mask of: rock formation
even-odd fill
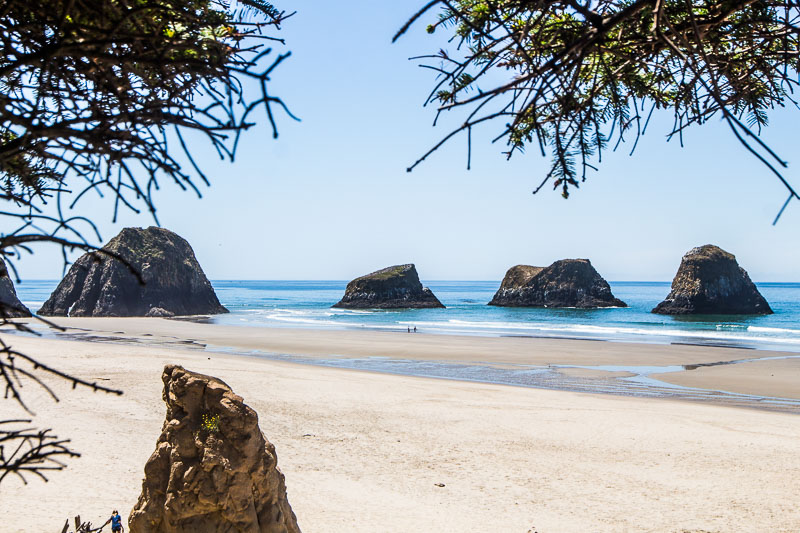
[[[445,308],[429,288],[423,288],[414,265],[407,264],[389,267],[355,279],[348,283],[343,298],[332,307],[339,308],[354,308],[359,309],[380,308],[384,309],[395,308]]]
[[[9,275],[7,267],[4,260],[0,257],[0,301],[3,305],[0,308],[0,317],[7,318],[30,317],[31,313],[28,308],[23,305],[18,298],[12,281]]]
[[[162,378],[164,385],[163,398],[167,405],[166,419],[154,452],[146,463],[141,494],[129,517],[129,533],[299,533],[299,528],[287,498],[284,476],[277,467],[275,448],[259,430],[257,414],[221,380],[188,371],[177,365],[166,365]]]
[[[563,259],[555,262],[547,267],[537,267],[525,265],[517,265],[508,270],[499,289],[488,305],[512,307],[566,307],[587,308],[610,307],[628,307],[625,303],[613,296],[609,285],[597,272],[588,259]]]
[[[65,277],[39,311],[40,315],[53,316],[163,316],[228,313],[219,302],[210,283],[203,272],[189,243],[174,233],[162,228],[150,227],[146,229],[138,228],[125,228],[102,248],[121,257],[131,265],[99,252],[83,254],[72,266]],[[142,275],[143,285],[132,272],[130,266]]]
[[[749,277],[746,271],[739,266],[734,255],[729,253],[714,245],[705,245],[692,249],[684,255],[677,273],[673,280],[670,294],[652,310],[653,313],[677,315],[682,314],[772,314],[772,310]]]

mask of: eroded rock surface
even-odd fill
[[[677,273],[673,280],[670,294],[652,310],[653,313],[677,315],[692,314],[773,314],[770,306],[760,293],[745,270],[738,265],[735,256],[714,245],[705,245],[692,249],[684,255]]]
[[[593,267],[588,259],[563,259],[555,262],[547,267],[537,267],[525,265],[517,265],[508,270],[499,289],[488,305],[512,307],[573,307],[578,308],[627,307],[624,302],[614,297],[608,284]]]
[[[165,316],[227,313],[227,309],[221,305],[187,241],[171,231],[162,228],[150,227],[145,229],[139,228],[126,228],[104,246],[105,250],[115,253],[127,261],[131,267],[141,274],[143,285],[123,262],[102,253],[86,253],[78,259],[38,313],[48,316]]]
[[[0,257],[0,301],[3,305],[0,308],[0,316],[8,318],[30,317],[31,313],[28,308],[21,303],[17,295],[4,260]]]
[[[299,533],[299,528],[287,498],[284,476],[277,467],[277,458],[274,446],[266,439],[259,428],[257,414],[221,380],[186,370],[181,366],[167,365],[163,373],[163,398],[167,406],[166,419],[155,450],[146,464],[141,494],[129,518],[129,533]]]
[[[348,283],[343,298],[332,307],[365,309],[376,308],[445,308],[429,288],[424,288],[421,283],[414,264],[407,264],[388,267],[355,279]]]

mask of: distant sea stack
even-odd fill
[[[0,308],[0,317],[5,318],[11,318],[30,317],[31,313],[29,309],[22,304],[18,298],[12,281],[9,275],[7,267],[4,260],[0,257],[0,301],[3,305]]]
[[[734,255],[729,253],[714,245],[705,245],[692,249],[684,255],[677,273],[673,280],[670,294],[652,310],[653,313],[675,315],[698,314],[773,314],[772,310],[749,277],[746,271],[739,266]]]
[[[155,227],[143,228],[125,228],[102,248],[121,257],[142,275],[144,286],[124,263],[105,254],[94,252],[84,254],[72,266],[65,277],[39,311],[40,315],[51,316],[97,317],[130,316],[166,316],[227,313],[227,309],[221,305],[187,241],[170,231]]]
[[[563,259],[555,262],[547,267],[537,267],[525,265],[517,265],[508,270],[499,289],[488,305],[511,307],[545,307],[552,308],[567,307],[582,308],[627,307],[624,302],[614,297],[608,284],[598,273],[587,259]]]
[[[365,309],[377,308],[381,309],[400,308],[445,308],[429,288],[423,288],[413,263],[388,267],[364,276],[355,279],[348,283],[344,296],[339,302],[332,306],[336,308]]]

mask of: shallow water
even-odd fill
[[[688,370],[687,366],[695,367],[707,365],[637,366],[604,365],[594,366],[568,365],[550,365],[546,366],[461,362],[448,362],[402,359],[378,356],[370,357],[338,357],[320,358],[256,351],[242,352],[217,346],[206,346],[207,351],[218,353],[230,353],[303,364],[421,377],[497,384],[564,391],[650,398],[666,398],[691,401],[710,402],[732,406],[758,408],[800,414],[800,399],[782,398],[744,394],[726,391],[694,388],[668,383],[652,378],[652,374],[668,373]],[[590,377],[572,376],[559,371],[570,368],[576,368],[609,372],[622,372],[634,374],[630,376],[594,376]],[[716,364],[734,364],[764,360],[792,358],[800,356],[781,356],[725,361]]]

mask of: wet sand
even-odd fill
[[[661,374],[654,374],[650,377],[670,383],[686,387],[707,388],[711,385],[716,389],[744,394],[761,395],[766,391],[770,392],[772,396],[777,396],[800,399],[800,358],[790,358],[788,359],[764,360],[734,364],[703,366],[681,372]]]

